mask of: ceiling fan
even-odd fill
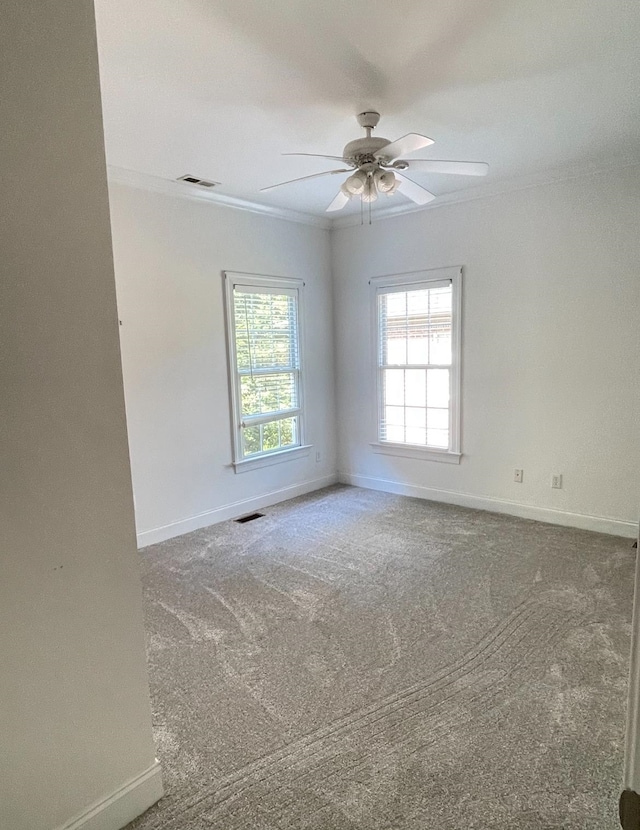
[[[414,133],[410,133],[392,142],[382,137],[372,137],[371,132],[379,123],[380,113],[373,111],[366,111],[357,116],[358,123],[366,130],[366,137],[351,141],[345,146],[342,157],[305,153],[287,153],[283,155],[310,156],[338,161],[347,166],[342,168],[318,173],[273,185],[260,189],[265,191],[285,185],[322,176],[350,173],[326,211],[331,212],[341,210],[353,197],[359,197],[361,201],[370,203],[377,200],[379,194],[391,195],[398,190],[417,204],[424,205],[437,197],[399,171],[408,171],[479,176],[487,175],[489,165],[482,162],[450,161],[426,159],[415,159],[407,160],[401,157],[433,144],[433,139]]]

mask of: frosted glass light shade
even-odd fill
[[[374,180],[378,191],[382,193],[391,193],[397,186],[397,181],[392,171],[379,169],[374,173]]]
[[[354,195],[359,195],[363,193],[368,181],[367,175],[359,171],[357,171],[349,177],[344,183],[349,194]]]
[[[361,196],[362,202],[373,202],[377,200],[378,195],[375,183],[372,177],[368,177],[363,191]]]

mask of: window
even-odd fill
[[[300,302],[303,283],[299,280],[264,277],[226,272],[225,276],[227,299],[227,312],[234,442],[234,463],[237,471],[290,457],[294,450],[308,449],[302,446],[302,406],[300,336]]]
[[[460,458],[459,418],[460,396],[460,306],[461,268],[447,268],[371,280],[375,301],[375,319],[377,366],[377,412],[378,434],[374,449],[380,452],[458,463]]]

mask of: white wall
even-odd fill
[[[149,544],[326,484],[334,479],[336,460],[332,310],[329,231],[201,201],[139,189],[112,182],[110,189],[115,262],[128,424],[139,544]],[[314,446],[308,456],[236,475],[231,465],[231,434],[222,270],[304,278],[305,344],[306,441]]]
[[[90,0],[43,3],[8,0],[2,6],[0,33],[0,151],[2,218],[0,225],[0,792],[0,827],[7,830],[51,830],[65,825],[139,776],[139,787],[108,806],[101,828],[114,830],[155,801],[161,792],[159,769],[154,764],[119,349],[93,11]]]
[[[640,314],[640,169],[636,167],[453,205],[332,231],[338,365],[339,467],[344,481],[634,536],[640,502],[640,339],[638,321]],[[463,458],[460,466],[373,454],[369,442],[375,438],[368,280],[373,276],[452,265],[463,265]],[[552,473],[563,473],[564,490],[550,489]],[[524,483],[513,483],[513,468],[524,468]],[[616,521],[604,522],[589,517],[605,517]]]

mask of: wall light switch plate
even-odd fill
[[[518,483],[522,483],[523,481],[523,469],[515,469],[514,472],[514,482]]]

